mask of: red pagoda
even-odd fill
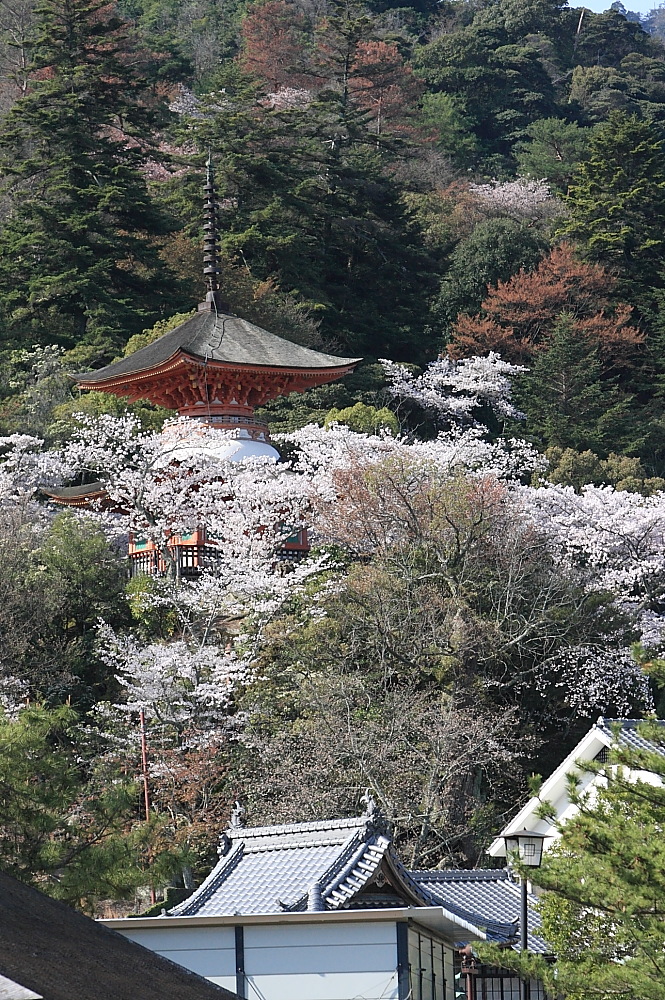
[[[80,389],[112,393],[131,402],[143,399],[233,433],[226,457],[233,460],[260,454],[278,460],[279,455],[270,442],[267,422],[255,418],[255,408],[276,397],[326,384],[352,372],[361,359],[336,357],[292,343],[228,312],[219,292],[219,257],[218,210],[212,164],[208,158],[204,208],[204,274],[208,290],[197,314],[145,347],[97,371],[74,376]],[[182,549],[183,569],[194,572],[201,566],[206,549],[213,550],[199,532],[186,539],[173,539],[172,544]],[[135,571],[160,571],[159,556],[151,542],[132,541],[129,554]],[[80,506],[100,493],[100,484],[47,492],[57,502]],[[301,532],[285,546],[285,555],[307,550],[306,533]]]
[[[132,401],[144,399],[215,426],[234,431],[240,439],[268,444],[267,425],[254,416],[255,408],[276,397],[322,385],[352,372],[361,359],[339,357],[315,351],[288,341],[228,312],[219,292],[219,256],[218,209],[215,193],[212,165],[209,158],[204,203],[204,274],[208,287],[205,301],[199,305],[197,314],[144,348],[95,372],[75,376],[79,388],[112,393]],[[253,448],[244,453],[257,453]]]

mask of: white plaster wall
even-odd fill
[[[244,950],[247,1000],[394,1000],[398,999],[397,968],[397,924],[388,921],[374,922],[369,920],[350,923],[284,924],[244,926]],[[121,929],[125,936],[234,992],[236,988],[235,965],[235,937],[233,927],[180,927],[156,926],[151,928]]]
[[[397,978],[397,937],[395,923],[366,921],[361,923],[296,925],[262,925],[245,927],[245,964],[248,1000],[396,1000],[398,995]]]
[[[121,933],[126,937],[186,968],[235,993],[236,988],[235,959],[235,935],[233,927],[177,927],[157,926],[152,928],[122,929]]]

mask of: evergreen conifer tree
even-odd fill
[[[563,313],[557,322],[546,349],[539,354],[531,371],[524,379],[522,404],[527,414],[527,428],[549,445],[580,450],[589,449],[606,452],[608,440],[616,441],[618,432],[625,414],[625,402],[619,398],[613,384],[602,379],[602,366],[597,357],[597,350],[576,327],[572,314]]]
[[[166,279],[154,237],[165,225],[150,198],[141,170],[155,125],[155,114],[141,99],[141,82],[134,70],[123,24],[103,0],[44,0],[38,8],[31,88],[7,114],[0,130],[0,163],[9,210],[0,234],[0,299],[10,333],[35,341],[46,335],[67,344],[110,337],[116,343],[152,322],[169,301],[173,275]]]
[[[539,903],[543,924],[542,931],[557,959],[553,964],[533,955],[522,957],[508,949],[480,946],[483,958],[519,970],[544,981],[548,995],[564,996],[572,1000],[664,1000],[665,980],[662,967],[665,932],[665,848],[661,831],[665,822],[665,734],[661,725],[645,723],[640,732],[655,746],[639,750],[620,746],[611,752],[608,764],[588,762],[584,770],[602,775],[594,797],[582,794],[573,777],[570,781],[570,798],[580,811],[560,827],[561,837],[555,850],[546,852],[541,869],[527,869],[529,877],[544,891]]]
[[[259,280],[274,279],[280,287],[309,303],[322,318],[321,334],[350,352],[413,359],[414,351],[421,347],[428,306],[428,292],[433,290],[432,261],[428,258],[416,228],[400,200],[398,187],[388,170],[394,147],[393,140],[371,130],[371,113],[358,107],[345,80],[345,62],[339,59],[339,89],[326,89],[306,105],[271,110],[247,92],[228,99],[211,121],[203,120],[198,125],[201,146],[211,146],[219,165],[220,193],[228,199],[223,226],[225,247],[230,257],[239,259]],[[199,191],[187,189],[193,205]]]
[[[160,843],[159,821],[139,822],[137,815],[137,787],[131,776],[111,771],[108,765],[94,759],[94,752],[104,745],[89,730],[85,739],[77,715],[65,706],[57,709],[24,708],[15,719],[8,719],[0,711],[0,855],[4,871],[24,881],[36,883],[45,892],[70,903],[88,907],[95,899],[128,896],[155,877],[163,882],[178,864],[177,849]]]
[[[647,290],[647,300],[651,294],[648,289],[662,286],[662,273],[665,262],[665,166],[664,141],[655,133],[651,123],[620,112],[613,112],[590,140],[588,158],[580,164],[567,198],[570,218],[562,229],[565,234],[581,245],[587,257],[618,270],[625,279],[633,302],[636,290]]]

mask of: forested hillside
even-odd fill
[[[642,20],[617,3],[600,15],[553,0],[288,0],[21,0],[0,4],[0,425],[2,438],[0,553],[0,667],[6,716],[0,725],[0,774],[12,807],[0,821],[0,859],[10,870],[88,908],[151,884],[182,889],[205,872],[236,796],[257,821],[354,812],[363,787],[372,786],[415,865],[474,864],[502,816],[525,795],[527,774],[551,767],[599,713],[640,715],[660,706],[665,619],[665,54],[663,9]],[[281,472],[216,470],[230,488],[220,507],[208,467],[181,469],[180,494],[165,487],[159,431],[170,412],[96,392],[78,394],[70,377],[131,353],[187,317],[202,297],[202,187],[207,156],[215,165],[221,207],[222,295],[236,313],[289,340],[364,362],[342,381],[276,400],[263,409],[285,460]],[[156,539],[208,522],[230,548],[217,577],[195,583],[128,576],[123,546],[128,530]],[[40,490],[51,483],[94,482],[108,483],[111,514],[54,511]],[[313,526],[314,551],[291,575],[277,569],[269,519]],[[148,717],[152,805],[144,823],[137,789],[140,709]],[[33,785],[28,759],[44,778]]]
[[[223,200],[224,294],[235,310],[284,336],[367,358],[364,368],[346,383],[272,405],[270,417],[278,427],[292,429],[337,407],[384,402],[382,375],[373,363],[381,356],[422,365],[452,344],[455,357],[492,349],[537,364],[538,374],[520,379],[517,391],[528,418],[522,432],[541,447],[639,458],[641,476],[664,474],[661,425],[663,250],[665,187],[661,129],[665,118],[665,49],[659,39],[615,9],[599,15],[553,2],[455,2],[407,7],[271,2],[229,5],[50,3],[7,7],[3,15],[1,168],[4,176],[0,238],[0,312],[3,334],[2,419],[6,429],[25,428],[25,390],[48,371],[91,368],[120,353],[130,338],[200,299],[200,191],[204,153],[213,151]],[[67,404],[67,392],[51,386],[49,403]],[[43,411],[32,429],[47,432],[52,410]],[[564,315],[585,335],[570,342]],[[563,387],[562,365],[578,373]]]

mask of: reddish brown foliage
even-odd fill
[[[193,747],[153,750],[152,755],[150,784],[152,803],[158,815],[170,817],[164,831],[173,845],[205,850],[227,825],[231,802],[223,791],[226,769],[223,753],[225,742],[221,736],[218,740],[212,739],[204,750]]]
[[[612,303],[610,299],[616,280],[600,266],[576,260],[571,246],[565,244],[554,249],[532,273],[521,272],[494,288],[489,288],[478,315],[459,314],[453,332],[449,353],[455,358],[496,351],[505,359],[517,363],[529,363],[536,352],[546,347],[558,319],[564,312],[573,315],[577,330],[597,345],[604,360],[613,365],[631,363],[636,347],[644,341],[644,335],[635,327],[630,325],[632,310],[629,305]]]
[[[306,58],[307,25],[304,15],[285,0],[267,0],[267,2],[252,6],[243,23],[241,31],[243,46],[241,64],[247,72],[277,89],[281,87],[308,88],[316,84],[317,80],[307,69]]]
[[[403,122],[413,110],[422,91],[422,86],[409,67],[405,65],[396,45],[378,41],[365,41],[358,44],[349,84],[349,88],[359,106],[371,112],[375,123],[377,134],[381,134],[387,126]]]

